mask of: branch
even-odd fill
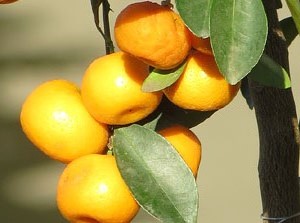
[[[260,149],[259,165],[258,167],[261,193],[263,212],[263,220],[267,223],[274,223],[274,219],[283,219],[291,216],[295,216],[283,222],[296,223],[300,222],[300,218],[297,214],[300,210],[300,203],[298,175],[299,155],[299,143],[300,139],[295,104],[292,92],[292,89],[280,89],[262,86],[255,82],[249,79],[250,90],[254,105],[259,133]],[[289,65],[287,45],[280,29],[277,13],[277,8],[279,7],[278,0],[263,0],[266,13],[268,18],[269,32],[265,52],[268,55],[288,71]]]

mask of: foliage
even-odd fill
[[[167,141],[153,131],[174,122],[184,124],[189,127],[194,127],[210,117],[215,111],[207,112],[188,111],[177,107],[164,99],[158,109],[150,116],[138,123],[127,127],[120,127],[114,131],[113,142],[113,148],[121,174],[142,207],[152,215],[164,222],[197,222],[198,195],[194,179],[185,164]],[[242,92],[248,103],[249,107],[253,107],[248,88],[247,78],[250,78],[264,85],[281,88],[287,88],[291,86],[289,75],[283,68],[263,53],[268,32],[266,15],[261,0],[252,1],[242,0],[229,1],[217,0],[176,0],[175,5],[181,17],[192,32],[198,36],[205,38],[210,37],[213,51],[219,69],[229,83],[234,84],[242,81]],[[175,82],[179,77],[185,65],[184,63],[177,68],[165,71],[153,69],[143,85],[143,91],[148,92],[161,90]],[[281,24],[289,45],[297,35],[299,28],[299,2],[288,1],[293,17],[283,20]]]
[[[113,147],[119,169],[124,179],[136,198],[146,211],[158,218],[163,222],[169,223],[178,222],[197,222],[198,200],[197,186],[193,175],[185,163],[176,151],[164,138],[153,131],[139,125],[130,125],[132,126],[120,128],[116,130],[113,139]]]

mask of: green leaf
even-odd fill
[[[187,0],[189,1],[183,0],[175,0],[176,7],[181,17],[185,23],[193,33],[199,36],[204,38],[209,37],[209,16],[211,1],[213,0]]]
[[[175,149],[161,136],[155,132],[144,127],[135,124],[130,126],[117,129],[113,137],[113,148],[116,158],[118,167],[123,178],[133,194],[138,203],[148,212],[165,223],[197,223],[198,199],[197,185],[192,173]]]
[[[248,77],[266,86],[276,87],[278,88],[285,89],[291,87],[291,82],[288,74],[285,69],[278,64],[268,56],[264,54],[263,54],[259,62],[258,63],[249,74]]]
[[[142,125],[145,127],[151,130],[155,131],[155,130],[162,115],[162,113],[159,113],[158,115],[151,120],[150,120],[144,124]]]
[[[261,0],[225,0],[213,0],[210,15],[210,38],[216,61],[221,72],[230,84],[235,84],[248,74],[258,61],[262,54],[265,46],[267,35],[267,21],[264,9]]]
[[[298,0],[286,0],[286,2],[290,11],[292,15],[292,17],[295,23],[296,27],[298,31],[299,34],[300,32],[300,1]]]
[[[292,42],[297,36],[298,35],[298,31],[296,27],[296,25],[292,17],[288,17],[280,21],[280,26],[283,32],[284,36],[286,40],[287,45],[289,46]]]
[[[203,122],[214,114],[217,111],[200,111],[184,109],[179,107],[175,105],[171,102],[165,97],[163,97],[162,101],[156,110],[148,116],[135,124],[142,125],[152,130],[156,130],[156,131],[169,126],[172,124],[179,124],[184,126],[188,128],[191,128],[196,126]]]
[[[208,118],[212,116],[216,111],[200,111],[184,109],[179,107],[175,105],[167,99],[165,98],[164,97],[160,105],[160,110],[161,108],[162,114],[160,120],[159,120],[157,129],[159,129],[170,125],[175,123],[178,124],[191,128],[196,126],[203,122]]]
[[[161,90],[171,85],[172,84],[179,78],[183,71],[185,67],[186,63],[182,63],[180,66],[170,70],[163,70],[155,69],[151,72],[150,73],[143,83],[142,87],[142,91],[147,92],[152,92]]]

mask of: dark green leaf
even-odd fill
[[[172,103],[164,96],[158,108],[152,113],[148,116],[137,123],[137,124],[142,125],[153,130],[159,130],[166,127],[170,126],[172,124],[179,124],[191,128],[196,126],[203,122],[208,118],[212,116],[216,111],[201,111],[189,110],[181,108],[177,106]]]
[[[295,23],[296,27],[298,31],[299,34],[300,32],[300,1],[298,0],[286,0],[286,2],[290,11],[292,15],[292,17]]]
[[[213,0],[187,0],[189,1],[183,0],[175,0],[176,7],[180,15],[184,21],[185,23],[190,29],[193,33],[204,38],[209,37],[209,16],[211,1]]]
[[[201,111],[189,110],[181,108],[175,105],[168,100],[168,99],[164,98],[161,103],[160,106],[161,112],[162,110],[162,115],[158,123],[158,129],[168,126],[175,123],[178,124],[191,128],[196,126],[203,122],[208,118],[212,116],[216,111]]]
[[[145,80],[142,86],[142,91],[147,92],[152,92],[161,90],[171,85],[172,84],[179,78],[185,67],[186,63],[182,63],[179,67],[169,70],[163,70],[155,69],[151,72]]]
[[[245,99],[249,108],[252,109],[253,109],[254,106],[253,101],[251,96],[249,87],[248,78],[246,77],[242,79],[241,84],[241,91],[242,95]]]
[[[296,25],[292,17],[288,17],[280,21],[280,25],[283,32],[284,36],[286,40],[287,45],[289,46],[295,38],[296,38],[298,34],[298,29],[297,31]]]
[[[113,139],[113,148],[116,158],[118,167],[122,176],[136,199],[143,208],[148,212],[165,223],[197,223],[198,197],[197,186],[193,174],[176,151],[165,139],[155,132],[144,127],[135,124],[128,127],[118,128],[115,132]]]
[[[276,87],[278,88],[285,89],[291,87],[291,82],[288,74],[284,68],[283,68],[268,56],[264,54],[263,54],[261,58],[258,63],[249,74],[248,77],[266,86]]]
[[[213,0],[210,15],[210,34],[211,42],[216,61],[221,72],[229,83],[235,84],[248,74],[258,61],[264,49],[267,36],[267,21],[264,9],[261,0],[225,0]]]

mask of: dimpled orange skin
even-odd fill
[[[164,90],[166,97],[173,103],[182,108],[201,111],[213,111],[222,108],[231,102],[238,92],[240,87],[240,83],[233,85],[229,84],[220,73],[213,56],[206,55],[197,51],[192,51],[187,60],[187,64],[180,78],[172,85]]]
[[[101,57],[95,60],[89,67],[85,73],[82,83],[82,95],[84,104],[95,119],[102,123],[106,123],[112,125],[124,125],[138,121],[146,117],[156,109],[162,99],[163,93],[161,92],[142,92],[141,88],[142,84],[149,73],[149,66],[129,54],[122,52],[119,52]]]
[[[65,218],[74,223],[128,223],[132,220],[139,210],[139,206],[133,197],[121,176],[117,167],[114,156],[108,155],[90,154],[79,158],[70,163],[65,169],[60,177],[57,189],[57,204],[60,211]]]
[[[79,89],[75,84],[65,80],[52,80],[39,85],[26,99],[22,107],[20,118],[22,128],[24,132],[33,144],[50,157],[57,160],[67,163],[78,157],[91,153],[100,153],[105,151],[108,140],[108,130],[107,125],[99,123],[90,115],[83,105]]]
[[[187,128],[181,125],[173,125],[159,131],[159,134],[163,136],[166,140],[172,144],[172,145],[177,151],[186,163],[191,170],[194,176],[196,177],[198,172],[199,167],[201,160],[201,154],[202,152],[201,143],[197,136],[190,130]]]
[[[0,0],[0,4],[8,4],[16,2],[18,0]]]
[[[156,3],[146,1],[144,2],[140,2],[129,5],[117,16],[114,30],[116,43],[121,50],[131,54],[142,60],[146,63],[156,68],[165,70],[173,68],[179,65],[183,62],[191,48],[191,42],[188,30],[179,15],[174,12],[167,6],[162,6]]]

